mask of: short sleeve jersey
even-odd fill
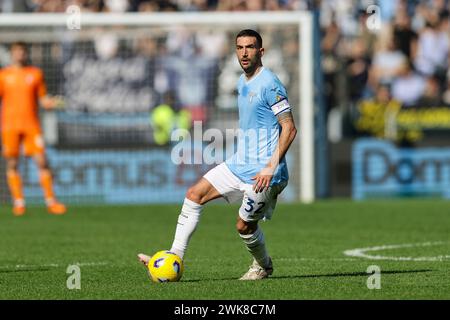
[[[2,102],[1,123],[2,130],[19,130],[23,131],[40,129],[38,113],[38,98],[45,96],[47,92],[42,71],[38,68],[30,66],[28,67],[15,67],[11,66],[0,70],[0,98]]]
[[[261,171],[269,162],[276,148],[281,128],[278,122],[277,117],[280,113],[292,110],[288,102],[286,89],[276,75],[267,68],[262,67],[258,73],[248,81],[243,73],[239,79],[237,89],[238,93],[239,127],[237,150],[233,156],[226,160],[226,164],[233,173],[244,182],[252,185],[254,182],[251,178]],[[283,157],[279,163],[272,179],[271,185],[278,184],[283,181],[287,181],[289,177],[285,158]]]

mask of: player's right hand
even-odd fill
[[[251,179],[255,181],[255,182],[253,186],[253,190],[257,193],[262,192],[267,189],[269,188],[271,180],[272,180],[273,176],[273,172],[266,168],[253,177]]]

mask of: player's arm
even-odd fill
[[[3,92],[3,85],[2,74],[2,70],[0,70],[0,99],[2,98]]]
[[[50,110],[52,109],[61,108],[63,105],[63,101],[61,97],[48,95],[47,90],[46,84],[45,83],[44,76],[41,70],[38,70],[36,74],[38,79],[36,89],[37,96],[39,100],[39,103],[42,108]]]
[[[268,188],[272,179],[274,173],[277,167],[281,160],[286,154],[289,148],[296,136],[297,130],[293,118],[291,111],[290,110],[281,113],[277,115],[278,122],[281,127],[281,132],[279,138],[278,143],[274,152],[269,162],[265,168],[252,179],[255,180],[255,184],[253,186],[253,190],[257,192],[261,192]]]

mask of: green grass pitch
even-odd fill
[[[185,261],[185,271],[180,283],[155,284],[150,282],[143,266],[137,262],[136,253],[143,252],[150,254],[171,246],[180,206],[174,205],[130,206],[73,206],[65,216],[50,216],[42,207],[30,208],[24,217],[13,217],[8,207],[0,207],[0,299],[269,299],[450,299],[450,202],[438,200],[409,200],[354,202],[347,200],[329,200],[310,205],[294,204],[279,204],[271,221],[261,223],[274,264],[274,274],[270,279],[256,282],[244,282],[236,280],[248,269],[251,259],[235,229],[236,216],[238,205],[210,204],[205,207],[200,224],[192,239]],[[347,256],[342,252],[352,249],[391,245],[420,244],[429,242],[434,244],[429,246],[416,245],[388,248],[365,253],[390,258],[378,260]],[[69,290],[66,285],[68,277],[67,266],[80,263],[81,277],[81,290]],[[367,267],[377,265],[381,270],[381,289],[367,289]],[[428,257],[422,261],[414,261],[419,257]]]

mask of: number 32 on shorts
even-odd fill
[[[256,207],[256,210],[252,213],[255,214],[261,214],[263,209],[265,205],[265,202],[258,202],[255,206],[255,202],[253,199],[249,198],[247,198],[246,205],[246,207],[244,207],[244,210],[249,213],[251,213]]]

